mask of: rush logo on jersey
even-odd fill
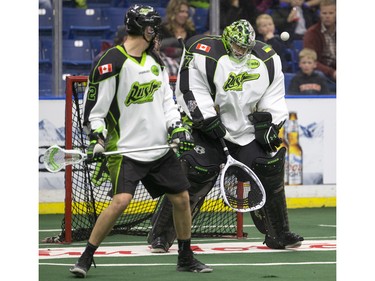
[[[98,67],[98,72],[99,70],[100,75],[107,73],[112,72],[112,64],[105,64],[107,65],[103,65]]]
[[[196,47],[196,49],[201,50],[205,52],[209,52],[211,48],[210,46],[203,44],[199,43]]]

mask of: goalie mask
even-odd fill
[[[145,5],[141,5],[135,4],[129,8],[125,16],[124,22],[126,26],[128,34],[133,35],[142,35],[145,40],[149,42],[145,36],[146,31],[150,35],[152,35],[152,41],[156,38],[159,32],[160,26],[162,21],[160,16],[153,7]]]
[[[228,51],[229,55],[239,60],[241,60],[250,54],[252,50],[255,45],[255,32],[253,28],[250,23],[246,20],[241,19],[232,23],[232,24],[226,27],[223,32],[222,39],[225,46]]]

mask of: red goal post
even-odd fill
[[[67,242],[86,240],[89,236],[97,218],[110,202],[111,198],[109,194],[111,190],[111,184],[104,166],[96,163],[88,164],[83,163],[65,168],[65,212],[61,227],[60,241]],[[243,230],[243,214],[235,212],[225,205],[221,197],[218,180],[204,200],[199,210],[194,210],[194,216],[192,230],[192,237],[228,237],[241,238],[248,235]],[[65,149],[79,149],[85,152],[89,141],[82,128],[82,100],[88,77],[84,76],[66,76],[66,85],[65,124]],[[162,198],[152,199],[141,183],[140,183],[130,205],[118,219],[111,234],[147,235],[151,228],[151,218]],[[176,81],[176,77],[170,77],[170,85],[173,90]]]

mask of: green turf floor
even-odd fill
[[[326,281],[336,281],[336,250],[330,251],[283,251],[245,254],[241,253],[219,254],[197,254],[198,259],[212,266],[214,271],[208,274],[183,273],[175,271],[176,255],[167,255],[132,257],[96,257],[97,268],[90,269],[87,279],[92,280],[143,280],[147,281],[176,280],[182,281],[187,280],[197,280],[201,281],[210,280],[240,280],[311,281],[315,280]],[[293,209],[289,210],[291,230],[304,236],[306,240],[336,240],[336,208],[310,208],[308,209]],[[76,261],[77,257],[72,258],[39,260],[39,281],[73,280],[74,276],[69,273],[68,269]],[[245,215],[245,232],[249,233],[247,239],[230,239],[194,238],[192,243],[235,242],[257,242],[262,246],[263,236],[252,225],[249,215]],[[45,237],[58,234],[62,215],[39,215],[39,241]],[[101,245],[143,245],[147,247],[146,238],[141,236],[114,235],[106,238]],[[39,242],[39,249],[49,249],[65,247],[81,247],[85,246],[85,240],[66,245],[56,244],[47,244]]]

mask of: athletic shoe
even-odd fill
[[[166,242],[162,237],[158,237],[152,242],[151,247],[151,253],[167,253],[171,245],[170,246],[168,242]]]
[[[262,244],[266,244],[269,248],[276,249],[281,249],[296,248],[301,246],[304,239],[303,237],[297,234],[290,232],[285,232],[280,235],[280,237],[271,237],[268,235],[266,235],[265,240]]]
[[[199,261],[193,257],[193,253],[186,255],[178,255],[177,271],[184,272],[209,273],[213,271],[213,269]]]
[[[96,267],[96,265],[94,261],[93,256],[90,256],[84,253],[81,256],[76,263],[71,269],[70,267],[70,272],[74,274],[78,277],[81,278],[85,278],[89,269],[90,269],[92,263],[93,265],[94,263],[94,267]]]

